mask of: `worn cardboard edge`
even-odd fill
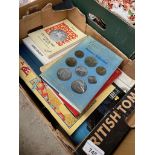
[[[129,76],[133,79],[135,80],[135,60],[131,61],[133,60],[129,60],[128,63],[127,63],[123,66],[122,67],[122,71],[123,71]]]
[[[38,108],[32,99],[29,95],[25,90],[23,87],[23,86],[20,85],[19,90],[20,88],[20,90],[27,99],[28,100],[29,100],[31,104],[30,104],[31,106],[43,120],[47,125],[50,129],[51,131],[51,132],[59,143],[69,154],[71,154],[75,148],[74,146],[65,139],[65,143],[64,142],[64,136],[61,135],[63,134],[58,133],[60,132],[56,130],[58,129],[54,129],[54,127],[52,125],[46,118],[43,114]],[[63,140],[63,144],[62,143]],[[63,145],[64,143],[65,145]]]
[[[19,19],[20,19],[24,16],[29,14],[31,9],[35,8],[34,9],[34,11],[40,10],[45,6],[46,6],[47,3],[53,3],[51,4],[56,5],[60,3],[61,2],[63,1],[61,0],[36,0],[32,2],[22,6],[19,8]]]
[[[57,129],[55,131],[57,136],[63,144],[68,152],[71,153],[73,153],[75,149],[75,145],[74,147],[73,144],[68,140],[67,135],[66,137],[64,133],[63,135],[64,132],[60,129],[61,130]]]
[[[134,129],[135,127],[135,111],[133,111],[133,113],[129,116],[127,117],[125,121],[126,121],[126,122],[131,129]]]
[[[36,105],[32,99],[29,95],[25,90],[21,84],[19,87],[20,91],[21,91],[28,101],[30,101],[30,103],[33,103],[29,105],[36,111],[39,116],[40,114],[40,118],[41,116],[42,118],[50,129],[51,129],[52,132],[56,131],[55,130],[51,123],[48,121],[47,120],[43,114]]]

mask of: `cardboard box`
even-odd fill
[[[66,18],[68,19],[82,31],[88,35],[90,35],[109,48],[117,54],[122,57],[124,61],[120,67],[127,74],[134,79],[134,61],[131,60],[126,57],[123,53],[104,38],[91,27],[86,23],[86,19],[84,15],[80,12],[78,8],[74,8],[69,10],[55,11],[52,8],[52,4],[48,4],[44,8],[44,4],[43,1],[38,0],[38,4],[36,0],[35,2],[41,10],[30,13],[29,10],[34,4],[34,3],[24,6],[24,10],[21,6],[20,11],[20,15],[19,28],[20,34],[19,38],[20,40],[26,37],[28,33],[41,27],[45,27],[52,24],[56,23]],[[51,122],[53,126],[53,130],[52,131],[53,133],[63,146],[68,152],[70,154],[74,153],[73,152],[78,154],[78,152],[75,147],[69,139],[69,138],[63,130],[57,125],[54,124],[56,123]],[[25,95],[30,98],[34,105],[40,101],[33,99],[35,98],[31,91],[25,87],[23,83],[23,88],[24,95]],[[50,2],[54,4],[57,4],[58,0],[51,0]],[[130,120],[132,121],[130,122],[134,122],[134,115],[132,115]],[[129,152],[128,148],[127,146],[125,152]],[[129,126],[134,127],[134,123],[130,123],[133,124]],[[122,147],[120,147],[120,148],[117,152],[121,151]],[[128,143],[128,136],[126,140]],[[28,11],[25,11],[27,7]],[[132,143],[135,140],[131,140]],[[28,16],[27,12],[29,12]],[[121,152],[120,155],[122,154],[123,155]]]
[[[111,12],[101,6],[94,0],[72,0],[74,5],[80,9],[85,15],[87,19],[88,24],[94,28],[99,33],[108,40],[119,49],[129,58],[135,57],[134,56],[135,50],[135,31],[134,27],[123,20]],[[105,28],[103,29],[95,23],[89,18],[89,13],[90,13],[102,20],[105,25]]]

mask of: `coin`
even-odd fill
[[[90,84],[94,84],[97,83],[96,77],[94,76],[88,76],[88,81]]]
[[[85,58],[85,64],[89,67],[95,67],[97,65],[97,61],[94,57],[90,56],[89,56]]]
[[[84,52],[80,50],[79,50],[75,52],[75,56],[79,58],[80,58],[84,57]]]
[[[87,87],[86,83],[82,80],[75,80],[77,81],[73,81],[71,85],[72,90],[77,93],[79,94],[83,94],[87,89]]]
[[[82,76],[83,76],[87,75],[88,71],[87,70],[84,66],[78,66],[78,68],[77,66],[75,70],[77,74],[77,75]]]
[[[72,67],[76,66],[77,62],[75,58],[74,57],[70,57],[66,59],[66,64],[71,67]]]
[[[106,69],[104,67],[100,66],[99,65],[96,69],[96,72],[100,75],[104,75],[106,73]]]
[[[67,35],[65,31],[61,30],[53,30],[49,35],[51,39],[55,41],[56,42],[64,41],[67,37]]]
[[[57,75],[59,79],[65,81],[69,80],[72,76],[72,74],[68,68],[61,68],[57,71]]]

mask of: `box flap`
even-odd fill
[[[36,0],[32,2],[20,7],[19,10],[19,17],[20,19],[24,16],[40,10],[45,6],[47,5],[45,4],[52,3],[54,5],[56,5],[62,2],[62,0]]]

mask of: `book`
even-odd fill
[[[81,143],[89,134],[94,128],[108,112],[124,97],[124,95],[130,91],[134,85],[134,80],[132,79],[122,71],[121,72],[120,76],[116,79],[114,80],[113,84],[115,87],[115,88],[109,95],[100,105],[86,120],[82,123],[79,127],[71,136],[71,140],[77,145]],[[127,84],[128,86],[128,87],[126,86]],[[122,83],[123,80],[123,85]]]
[[[74,45],[64,50],[53,57],[51,58],[46,57],[46,56],[37,46],[31,39],[30,37],[27,37],[23,39],[23,42],[30,51],[31,52],[37,57],[40,62],[44,65],[54,60],[55,60],[60,57],[67,53],[67,52],[77,45],[79,43],[77,43]]]
[[[75,131],[89,116],[101,103],[114,89],[115,88],[112,84],[93,101],[94,103],[89,109],[89,110],[84,113],[81,117],[77,118],[70,112],[58,97],[54,94],[52,90],[34,71],[20,55],[19,60],[19,74],[21,78],[32,91],[36,96],[49,111],[57,121],[60,125],[66,132],[68,135],[72,135]]]
[[[42,65],[43,64],[39,63],[37,59],[36,60],[36,56],[35,58],[32,52],[31,54],[31,51],[27,48],[28,47],[24,45],[26,44],[22,44],[20,47],[20,54],[29,64],[35,71],[37,74],[38,76],[41,73],[39,69]],[[52,90],[54,94],[58,96],[58,97],[72,113],[75,117],[77,117],[81,114],[75,109],[66,101],[57,93],[53,90]],[[117,75],[117,78],[120,74],[120,71],[117,69],[114,73],[116,77]],[[106,83],[109,83],[108,85],[106,84],[105,85],[105,87],[106,87],[111,84],[112,82],[111,83],[107,82],[109,81],[109,79]],[[103,90],[101,88],[100,93],[105,89],[105,88]],[[112,76],[112,80],[114,80],[114,78],[113,78],[114,76]],[[94,98],[95,100],[95,97]]]
[[[113,83],[114,80],[118,78],[121,74],[122,73],[121,70],[117,69],[107,81],[96,95],[93,97],[92,101],[96,99],[95,98],[101,94],[109,85]],[[75,117],[77,117],[81,114],[75,109],[73,108],[75,107],[73,107],[63,98],[57,93],[55,91],[55,93],[65,105],[72,113]],[[84,109],[87,110],[88,110],[89,106],[90,107],[93,102],[90,101],[90,102],[86,108]]]
[[[122,58],[117,55],[109,49],[91,37],[89,36],[78,45],[69,52],[66,55],[51,66],[44,72],[40,75],[43,80],[51,87],[55,90],[69,103],[80,113],[82,113],[92,99],[102,87],[109,78],[122,62]]]
[[[135,80],[134,80],[127,75],[127,74],[122,71],[121,75],[116,79],[118,80],[114,80],[114,83],[126,93],[134,86],[135,82]]]
[[[20,56],[24,58],[24,59],[31,67],[32,69],[33,67],[34,72],[38,75],[40,75],[41,74],[40,67],[43,66],[43,65],[28,48],[22,43],[23,44],[20,44],[19,48],[19,52]]]
[[[105,89],[111,84],[112,84],[113,81],[121,75],[122,71],[120,69],[116,69],[112,75],[107,81],[97,94],[95,95],[93,99],[94,99]],[[77,117],[81,114],[73,107],[63,98],[59,95],[60,94],[54,91],[55,92],[55,96],[56,94],[62,101],[65,105],[72,113],[75,117]],[[55,63],[51,62],[50,63],[43,66],[42,66],[40,70],[42,71],[40,72],[45,72],[48,68],[54,64]],[[91,106],[89,103],[88,107],[88,109],[90,105]]]
[[[116,105],[125,94],[116,84],[115,87],[115,88],[109,95],[100,105],[92,114],[88,117],[70,137],[74,144],[78,145],[80,143],[85,139],[94,128],[106,114],[107,113],[108,113],[110,109]]]
[[[73,25],[69,20],[66,19],[57,23],[44,28],[28,34],[28,35],[31,39],[36,45],[45,55],[48,58],[50,58],[56,55],[62,51],[63,50],[74,44],[79,42],[87,36],[86,34],[85,34]]]
[[[85,155],[83,148],[88,140],[92,141],[97,147],[103,150],[104,150],[105,155],[109,155],[113,154],[113,152],[123,139],[128,133],[131,129],[130,125],[126,122],[128,122],[127,120],[133,117],[134,117],[135,109],[135,86],[133,86],[121,99],[102,119],[101,120],[94,128],[91,132],[76,148],[76,153],[81,155]],[[123,104],[124,102],[129,103],[128,106],[123,106]]]

